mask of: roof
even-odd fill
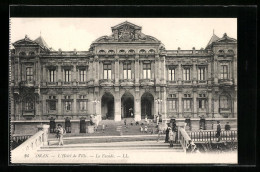
[[[49,48],[47,44],[43,38],[41,37],[43,36],[39,36],[38,38],[34,40],[34,41],[43,47]]]
[[[134,24],[127,21],[124,22],[110,28],[115,29],[121,26],[125,25],[129,25],[135,28],[135,29],[139,29],[143,28],[139,26]]]
[[[213,43],[214,42],[218,40],[219,39],[221,39],[213,33],[212,37],[211,38],[206,47],[207,47]]]

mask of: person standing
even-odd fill
[[[221,137],[220,136],[221,132],[221,128],[220,121],[217,121],[217,130],[216,137],[218,138],[217,141],[218,143],[220,141]]]
[[[66,132],[63,128],[61,124],[58,124],[57,132],[58,132],[59,146],[63,146],[63,136],[65,133]]]
[[[229,126],[229,122],[227,122],[225,126],[225,130],[228,131],[231,129],[230,124]]]
[[[169,128],[169,137],[170,147],[173,147],[174,135],[174,133],[173,133],[171,128]]]
[[[158,128],[159,122],[159,116],[156,117],[156,123]]]
[[[165,143],[168,143],[169,141],[169,127],[168,125],[165,133],[166,133],[165,140],[164,144]]]

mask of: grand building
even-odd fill
[[[236,122],[237,114],[237,41],[225,34],[220,38],[214,34],[204,49],[197,50],[193,48],[189,50],[166,50],[162,42],[151,36],[143,34],[141,27],[126,21],[111,28],[113,33],[109,36],[103,36],[95,40],[91,45],[88,51],[71,51],[53,50],[49,47],[41,36],[35,40],[31,40],[28,36],[13,43],[14,49],[11,49],[10,62],[10,108],[11,128],[13,133],[29,133],[37,130],[37,125],[44,123],[49,123],[51,133],[56,123],[63,123],[68,132],[78,133],[86,131],[86,126],[92,114],[98,121],[110,119],[120,121],[124,118],[132,118],[138,122],[146,116],[152,119],[159,115],[162,120],[176,119],[185,121],[189,124],[195,123],[201,126],[203,123],[203,129],[209,129],[211,125],[206,122],[214,119],[225,120],[234,119]]]

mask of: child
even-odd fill
[[[144,130],[147,134],[148,129],[147,126],[145,126]]]
[[[140,130],[140,132],[143,133],[143,127],[141,125]]]

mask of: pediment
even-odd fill
[[[233,38],[227,36],[227,34],[225,33],[222,38],[219,39],[215,42],[220,42],[218,43],[225,42],[223,43],[230,42],[237,42],[237,40]]]
[[[124,22],[119,24],[110,28],[112,28],[112,30],[117,29],[121,29],[127,27],[127,28],[136,29],[140,29],[140,31],[142,27],[139,26],[134,24],[127,21]]]
[[[27,44],[27,46],[31,45],[29,46],[34,45],[38,45],[38,44],[28,38],[23,39],[19,40],[14,43],[13,42],[13,46],[17,46],[21,45],[26,46]]]

